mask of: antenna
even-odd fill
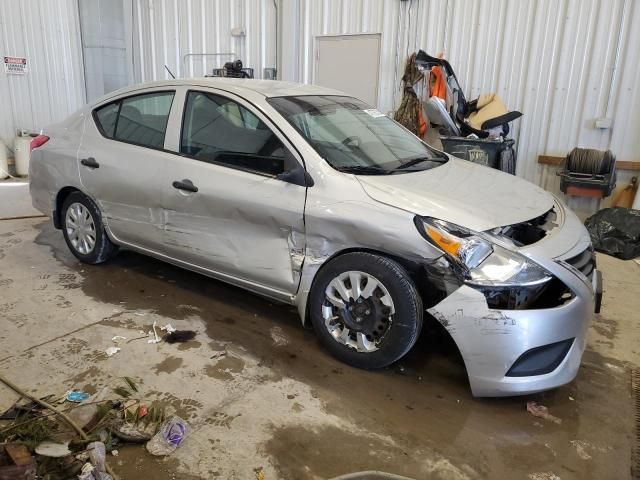
[[[174,74],[171,71],[165,63],[164,67],[169,74],[170,74],[173,79],[175,79],[176,78]]]

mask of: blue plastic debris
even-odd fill
[[[79,403],[84,401],[90,397],[88,393],[80,391],[70,391],[66,396],[66,400],[72,402]]]

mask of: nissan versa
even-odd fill
[[[93,265],[107,261],[120,248],[131,249],[230,283],[275,300],[296,305],[303,323],[312,325],[324,346],[339,359],[358,368],[381,369],[403,357],[416,343],[426,314],[436,318],[449,332],[463,357],[474,396],[497,396],[529,393],[556,387],[572,380],[578,371],[588,325],[597,303],[601,283],[588,233],[576,216],[551,194],[519,178],[449,156],[430,147],[395,122],[359,100],[325,88],[273,81],[218,79],[192,79],[148,83],[111,93],[34,139],[30,173],[33,205],[52,217],[75,257]]]

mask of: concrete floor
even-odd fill
[[[0,220],[9,218],[32,217],[38,217],[43,215],[38,211],[32,207],[29,191],[29,184],[26,179],[16,178],[0,180]]]
[[[419,479],[630,479],[635,433],[631,371],[640,364],[640,265],[599,255],[598,260],[606,281],[603,311],[590,327],[589,344],[578,379],[566,386],[541,395],[503,399],[472,399],[463,368],[452,344],[440,332],[427,330],[413,351],[398,365],[379,373],[355,370],[332,359],[320,347],[312,332],[301,328],[298,317],[291,307],[276,305],[238,289],[130,252],[122,252],[108,264],[96,266],[81,265],[68,251],[59,231],[53,229],[48,218],[0,221],[0,372],[37,395],[58,394],[77,387],[91,392],[126,375],[137,379],[145,396],[163,400],[193,425],[194,433],[171,457],[156,459],[137,446],[120,448],[120,457],[110,459],[123,478],[184,479],[208,478],[251,479],[261,467],[267,479],[323,479],[358,470],[382,470]],[[196,340],[181,345],[149,344],[139,336],[155,321],[197,331]],[[524,407],[531,398],[548,407],[561,424],[531,416]],[[116,334],[127,337],[114,357],[104,355]],[[0,411],[16,400],[14,393],[0,386]]]

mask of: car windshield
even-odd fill
[[[427,170],[441,165],[447,161],[447,156],[430,147],[408,131],[382,113],[355,98],[340,96],[292,96],[268,98],[269,103],[287,120],[332,167],[340,171],[362,175],[382,175]]]

